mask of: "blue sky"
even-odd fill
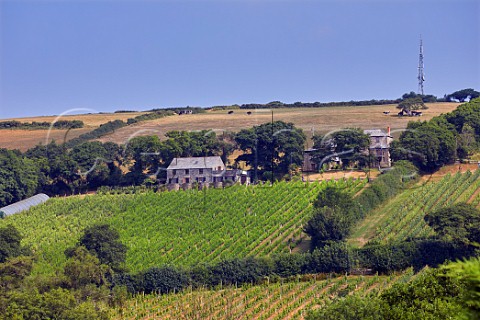
[[[419,35],[423,35],[426,73],[425,93],[440,96],[469,86],[480,90],[480,24],[480,1],[371,1],[73,1],[0,1],[0,118],[58,114],[72,108],[90,108],[105,112],[126,109],[140,110],[156,107],[183,106],[205,106],[250,103],[265,103],[275,100],[286,102],[342,101],[401,97],[403,93],[417,90],[417,72]]]

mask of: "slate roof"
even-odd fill
[[[46,202],[49,198],[49,196],[45,194],[41,193],[34,196],[9,205],[4,207],[0,208],[0,212],[2,212],[7,216],[15,214],[23,211],[28,209],[33,206]]]
[[[219,167],[226,168],[222,160],[219,156],[211,156],[209,157],[194,157],[178,158],[174,158],[170,164],[167,169],[169,170],[174,169],[202,169],[211,168],[216,170]]]
[[[378,142],[372,140],[371,139],[369,148],[372,149],[387,149],[390,147],[388,143],[384,139],[380,139],[380,141]],[[391,136],[387,134],[387,133],[380,129],[374,129],[372,130],[364,130],[364,133],[370,135],[370,137],[377,137],[381,138],[384,137],[391,138]]]
[[[373,129],[369,130],[364,130],[364,133],[367,134],[368,134],[373,137],[381,137],[390,136],[387,133],[380,129]]]

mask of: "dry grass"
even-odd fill
[[[85,126],[84,128],[70,130],[67,136],[65,137],[66,130],[51,130],[48,141],[54,140],[58,142],[61,142],[75,138],[82,134],[92,130],[109,121],[118,120],[126,121],[127,119],[146,113],[144,112],[137,112],[133,113],[119,113],[97,114],[67,115],[60,118],[63,120],[80,120],[84,122]],[[17,149],[24,151],[39,144],[45,144],[47,138],[48,130],[25,130],[15,129],[11,130],[3,129],[0,132],[0,148]],[[10,120],[14,120],[22,122],[30,122],[34,121],[39,122],[53,122],[57,116],[39,116],[37,117],[2,119],[1,121]]]
[[[394,105],[354,107],[297,108],[274,109],[274,120],[280,120],[293,123],[305,131],[309,137],[312,131],[324,133],[333,130],[347,127],[374,128],[385,128],[389,125],[393,130],[405,128],[409,121],[428,120],[434,116],[454,110],[460,104],[456,103],[438,103],[436,104],[427,104],[430,108],[424,111],[424,116],[419,118],[403,117],[396,117],[397,110]],[[98,139],[103,142],[111,141],[118,143],[125,143],[129,137],[136,135],[157,135],[163,139],[166,132],[173,130],[207,130],[212,129],[218,133],[225,131],[236,131],[271,121],[271,111],[267,109],[259,109],[255,110],[235,110],[234,114],[228,115],[226,111],[217,111],[191,115],[173,116],[143,122],[119,129],[114,133]],[[45,143],[48,130],[0,130],[0,148],[4,148],[26,150],[40,143]],[[85,128],[72,130],[68,133],[67,140],[78,136],[97,127],[101,124],[118,119],[123,121],[143,113],[121,113],[70,115],[62,117],[66,120],[82,120],[85,124]],[[37,117],[9,119],[25,122],[38,121],[53,121],[56,116],[41,116]],[[65,130],[53,130],[50,137],[60,142],[64,140]],[[382,111],[390,111],[392,115],[384,115]],[[247,111],[251,111],[252,115],[247,115]]]
[[[17,149],[21,151],[25,151],[39,144],[46,145],[48,130],[16,130],[0,130],[0,148]],[[90,128],[84,128],[80,129],[73,129],[69,131],[67,137],[65,137],[67,130],[52,130],[49,135],[48,142],[54,140],[59,143],[63,142],[65,139],[68,140],[78,137],[78,136],[91,130]]]
[[[61,116],[61,120],[79,120],[83,121],[86,127],[97,127],[104,123],[115,120],[120,120],[125,121],[129,118],[133,118],[137,116],[146,113],[144,112],[134,112],[130,113],[104,113],[92,114],[70,115]],[[1,121],[10,120],[14,120],[22,122],[30,122],[34,121],[39,122],[44,122],[42,121],[50,122],[54,121],[57,116],[40,116],[36,117],[17,118],[7,119],[0,120]]]
[[[458,172],[464,173],[467,171],[472,171],[472,172],[478,169],[478,164],[453,164],[451,165],[446,165],[442,167],[437,171],[430,175],[426,175],[422,176],[422,182],[427,181],[429,181],[434,182],[439,181],[446,175],[450,174],[452,175],[457,173]]]
[[[333,130],[347,127],[374,128],[385,128],[389,125],[392,130],[405,128],[409,121],[428,120],[434,116],[454,110],[460,104],[456,103],[439,103],[435,104],[427,104],[429,108],[422,117],[396,117],[397,110],[394,105],[355,107],[340,107],[284,109],[274,109],[274,120],[280,120],[293,123],[304,130],[309,137],[312,131],[324,133]],[[228,115],[226,111],[218,111],[201,114],[174,116],[148,121],[119,129],[114,133],[101,138],[103,142],[110,141],[118,143],[125,143],[129,137],[139,135],[157,135],[162,139],[166,132],[173,130],[207,130],[211,129],[218,133],[225,131],[236,131],[271,121],[271,111],[267,109],[259,109],[255,110],[235,110],[233,114]],[[382,111],[390,111],[392,115],[384,115]],[[252,115],[247,115],[247,111],[251,111]]]

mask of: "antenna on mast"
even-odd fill
[[[418,94],[424,95],[424,88],[423,83],[425,80],[424,71],[423,52],[423,43],[421,35],[420,38],[420,49],[419,56],[418,75]]]

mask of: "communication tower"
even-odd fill
[[[423,84],[425,80],[424,71],[423,52],[423,42],[421,36],[420,39],[420,49],[419,56],[418,75],[418,94],[424,95],[424,86]]]

